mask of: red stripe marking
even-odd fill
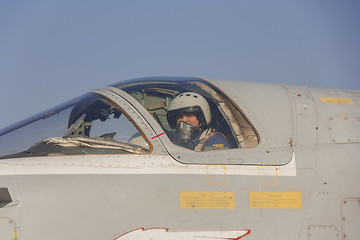
[[[156,138],[164,134],[164,132],[156,136],[152,137],[152,139]]]

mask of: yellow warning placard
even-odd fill
[[[343,104],[354,104],[352,100],[347,98],[336,98],[324,97],[320,97],[322,101],[322,102],[326,103]]]
[[[250,208],[262,208],[283,209],[298,209],[302,208],[302,201],[301,192],[249,192],[249,204]]]
[[[190,209],[235,209],[235,199],[234,192],[206,192],[186,191],[182,191],[180,194],[180,207]]]

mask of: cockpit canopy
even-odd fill
[[[138,154],[150,152],[150,145],[142,136],[138,130],[122,110],[112,101],[98,94],[90,93],[66,103],[1,131],[0,134],[0,158],[10,158],[44,156],[98,154]]]
[[[211,127],[217,130],[226,136],[233,148],[246,147],[255,147],[259,142],[258,135],[253,127],[241,111],[232,100],[216,87],[208,82],[198,78],[190,78],[172,77],[170,82],[168,77],[137,79],[112,85],[124,91],[133,97],[142,105],[146,108],[161,126],[172,142],[176,143],[176,134],[168,122],[167,115],[168,108],[172,100],[178,95],[185,92],[194,92],[199,94],[204,97],[208,101],[211,111]]]
[[[96,91],[70,101],[0,131],[0,158],[11,158],[64,155],[122,154],[150,154],[153,147],[144,132],[134,120],[133,113],[127,112],[124,107],[120,107],[116,99],[102,94]],[[259,139],[257,132],[234,102],[224,93],[213,85],[203,80],[195,78],[156,77],[158,78],[145,78],[130,80],[118,83],[111,86],[121,90],[126,96],[122,96],[118,92],[118,97],[126,99],[128,97],[134,99],[146,109],[162,128],[172,143],[176,144],[176,131],[168,124],[167,113],[171,101],[178,95],[185,92],[193,92],[201,95],[206,99],[211,110],[211,127],[222,133],[228,140],[232,148],[250,148],[258,145]]]

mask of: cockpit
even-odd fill
[[[209,109],[211,121],[207,121],[207,128],[215,129],[229,142],[229,147],[222,149],[249,148],[258,146],[259,140],[257,132],[246,117],[232,100],[222,91],[208,82],[197,78],[179,78],[156,77],[136,79],[117,83],[104,89],[103,92],[98,90],[70,101],[4,129],[0,130],[0,158],[17,158],[47,156],[82,155],[113,154],[151,154],[153,150],[152,138],[144,130],[138,119],[143,118],[144,124],[148,124],[150,129],[155,127],[150,125],[153,119],[161,128],[164,134],[174,146],[189,151],[201,151],[222,150],[217,148],[208,148],[200,150],[190,149],[179,143],[179,131],[169,124],[169,109],[174,99],[183,93],[192,93],[205,99]],[[147,110],[152,120],[140,113]],[[142,107],[136,107],[133,101],[137,102]],[[104,90],[109,94],[103,94]]]
[[[217,88],[206,81],[196,78],[177,78],[176,80],[168,81],[165,79],[160,79],[157,81],[145,80],[136,82],[115,84],[114,86],[128,93],[146,108],[161,126],[169,138],[173,143],[177,144],[178,134],[170,125],[168,121],[169,117],[168,112],[172,102],[175,98],[183,93],[191,92],[199,95],[205,98],[209,106],[212,120],[208,127],[216,130],[226,137],[232,148],[240,148],[253,147],[257,145],[259,140],[256,132],[253,127],[233,101]]]

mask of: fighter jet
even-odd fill
[[[41,239],[66,240],[165,240],[225,239],[308,240],[320,239],[333,240],[355,240],[360,239],[360,109],[360,91],[342,90],[260,83],[181,77],[150,77],[122,81],[84,95],[0,130],[0,240],[36,240]]]

